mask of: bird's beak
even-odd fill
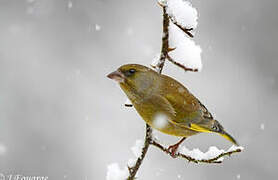
[[[123,83],[125,79],[125,77],[123,73],[117,70],[118,71],[115,71],[107,75],[107,77],[120,83]]]

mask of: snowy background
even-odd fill
[[[145,124],[132,108],[124,108],[125,96],[114,82],[106,78],[107,74],[125,63],[138,63],[148,65],[160,50],[162,23],[161,10],[156,1],[144,0],[140,1],[130,0],[78,0],[73,1],[35,0],[0,0],[0,173],[49,176],[49,179],[90,180],[106,178],[107,165],[118,162],[122,168],[133,155],[131,148],[137,139],[143,139]],[[232,1],[207,0],[193,1],[193,5],[197,8],[199,15],[198,26],[194,40],[202,49],[202,58],[203,68],[201,73],[186,73],[171,64],[166,64],[164,73],[173,76],[187,86],[207,107],[212,113],[245,148],[244,152],[227,159],[220,165],[198,165],[180,160],[173,160],[152,146],[139,172],[139,179],[192,179],[196,180],[249,179],[274,179],[278,176],[276,163],[278,159],[277,151],[278,145],[277,138],[278,74],[277,48],[278,44],[277,29],[278,25],[277,16],[278,1],[274,0],[262,1],[258,0]],[[232,145],[220,136],[211,134],[201,134],[188,139],[184,144],[188,149],[199,148],[204,151],[213,145],[226,150]],[[175,143],[178,139],[156,133],[165,144]]]

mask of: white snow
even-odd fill
[[[205,153],[206,157],[206,159],[210,159],[216,157],[221,154],[225,152],[225,150],[222,150],[221,148],[221,150],[214,146],[209,147],[209,150]]]
[[[119,164],[117,163],[113,163],[109,165],[108,165],[107,169],[108,169],[106,177],[106,180],[123,180],[127,179],[128,175],[129,177],[129,172],[127,167],[123,168],[125,169],[120,169]]]
[[[132,102],[127,98],[124,104],[126,105],[124,106],[132,106]]]
[[[117,163],[113,163],[109,165],[108,164],[108,169],[107,173],[106,180],[122,180],[126,179],[129,175],[129,172],[127,167],[124,167],[124,169],[120,169],[119,164]],[[141,151],[144,145],[144,141],[142,140],[136,140],[135,145],[131,147],[131,150],[134,155],[136,158],[130,158],[127,163],[128,167],[132,167],[134,166],[136,162],[138,157],[142,156],[141,155]]]
[[[260,125],[260,129],[263,130],[265,129],[265,127],[264,123],[261,123]]]
[[[154,118],[153,123],[154,127],[156,127],[158,129],[163,129],[166,125],[167,127],[168,121],[168,116],[162,113],[159,113],[155,115]]]
[[[156,54],[155,57],[154,57],[152,62],[151,65],[153,68],[157,69],[158,65],[159,67],[160,61],[160,54]]]
[[[96,31],[100,31],[101,30],[101,26],[99,24],[95,24],[95,29]]]
[[[172,17],[173,17],[176,22],[183,27],[190,28],[196,28],[198,23],[197,22],[198,17],[197,10],[194,8],[192,6],[190,2],[182,0],[168,0],[167,3],[167,13]]]
[[[128,161],[128,164],[127,162],[128,167],[132,167],[135,166],[136,162],[137,159],[130,158]]]
[[[217,147],[213,146],[209,147],[208,151],[207,152],[203,152],[198,149],[195,149],[191,150],[191,151],[184,146],[183,145],[179,151],[179,152],[185,155],[187,155],[197,160],[205,160],[217,157],[218,156],[223,153],[233,151],[239,149],[243,150],[243,147],[232,145],[234,146],[230,147],[228,151],[226,151],[222,149],[218,149]],[[224,160],[223,156],[222,158],[219,158],[218,161],[222,161]]]
[[[240,179],[241,177],[241,175],[239,173],[236,177],[238,178],[236,179]]]
[[[5,145],[1,143],[0,144],[0,156],[5,154],[7,151],[7,149]]]
[[[136,158],[140,157],[141,153],[141,151],[144,145],[144,141],[142,140],[136,140],[135,144],[132,148],[131,146],[131,150],[135,156],[136,157],[138,157]]]
[[[172,48],[176,48],[176,49],[170,52],[169,53],[169,54],[175,61],[180,63],[186,66],[186,67],[195,69],[196,68],[200,71],[202,67],[201,56],[202,49],[192,40],[188,38],[186,34],[177,27],[177,26],[170,22],[169,31],[169,46]]]
[[[68,8],[71,9],[73,5],[72,1],[68,1]]]
[[[240,146],[232,145],[228,150],[228,152],[238,150],[236,149],[243,150],[244,150],[244,147]]]
[[[158,3],[164,6],[167,6],[167,0],[157,0]]]

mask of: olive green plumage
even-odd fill
[[[152,127],[164,133],[171,135],[183,137],[187,137],[203,132],[215,132],[237,145],[235,139],[226,132],[219,122],[215,120],[205,106],[180,83],[172,78],[168,76],[160,74],[149,68],[138,64],[128,64],[122,66],[116,71],[108,75],[108,77],[119,82],[120,86],[131,101],[137,111],[144,120]]]

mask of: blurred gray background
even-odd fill
[[[136,139],[143,139],[145,124],[133,108],[124,108],[125,96],[116,83],[106,78],[107,74],[124,63],[137,63],[149,65],[156,54],[160,52],[162,23],[161,9],[154,0],[71,0],[0,0],[0,173],[49,176],[49,179],[90,180],[105,179],[107,165],[117,161],[123,168],[129,158],[133,157],[130,147],[134,145]],[[278,159],[277,151],[278,145],[277,139],[278,75],[278,64],[277,57],[278,37],[277,33],[278,21],[277,15],[278,1],[274,0],[236,0],[232,1],[206,0],[197,1],[193,0],[193,4],[199,11],[199,25],[194,39],[202,48],[203,70],[199,73],[186,73],[171,64],[166,64],[164,73],[174,77],[187,86],[207,107],[212,113],[245,148],[244,152],[227,159],[220,165],[198,165],[179,160],[173,160],[152,146],[139,172],[139,179],[159,179],[164,180],[184,179],[204,180],[263,179],[276,179],[278,174],[276,163]],[[202,134],[189,138],[184,144],[190,149],[199,148],[205,152],[212,145],[225,149],[232,145],[220,136],[211,134]],[[167,146],[178,139],[156,133]]]

